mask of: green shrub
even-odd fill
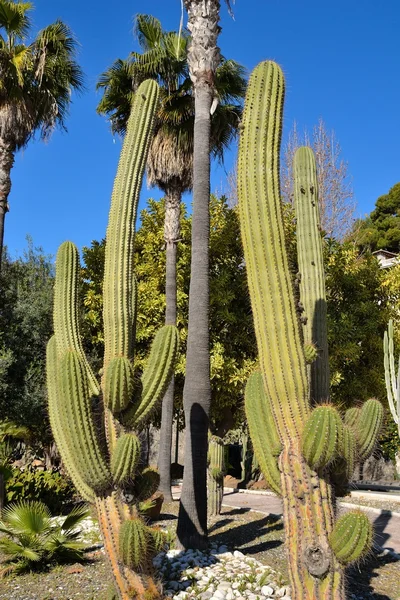
[[[21,501],[22,500],[43,502],[49,509],[53,515],[61,514],[67,505],[72,501],[76,492],[74,487],[69,478],[56,471],[38,471],[31,468],[27,468],[23,471],[18,468],[13,468],[12,473],[6,483],[6,503]]]
[[[84,505],[77,506],[59,523],[55,523],[47,506],[40,502],[33,502],[21,501],[8,505],[2,512],[2,521],[0,521],[0,531],[3,535],[0,539],[0,551],[5,557],[0,572],[0,576],[43,568],[46,565],[64,562],[75,562],[83,559],[83,551],[85,546],[79,539],[81,532],[76,528],[82,520],[88,516],[88,510]]]
[[[396,454],[400,451],[400,442],[397,425],[395,423],[388,414],[386,416],[382,433],[379,439],[379,445],[381,449],[383,457],[387,460],[395,461]]]

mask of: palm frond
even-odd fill
[[[160,42],[163,33],[160,21],[152,15],[144,14],[137,14],[134,23],[134,33],[138,40],[139,44],[143,51],[147,51],[156,47]]]
[[[31,25],[31,21],[28,12],[33,8],[33,4],[29,2],[14,2],[6,0],[0,0],[0,27],[5,29],[7,35],[11,38],[15,38],[23,39],[28,35]]]
[[[43,534],[51,530],[50,512],[46,505],[41,502],[30,502],[22,500],[19,502],[11,504],[3,509],[2,514],[2,521],[0,524],[0,528],[16,534]]]
[[[85,504],[81,504],[74,507],[66,518],[63,522],[60,527],[63,532],[69,532],[75,528],[81,522],[91,514],[88,508]]]

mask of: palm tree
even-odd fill
[[[76,42],[69,28],[59,20],[43,29],[31,43],[25,43],[31,28],[29,12],[33,7],[32,3],[0,0],[0,268],[4,234],[4,223],[5,215],[8,210],[8,198],[11,187],[11,179],[10,175],[16,151],[26,146],[35,132],[39,132],[42,138],[48,138],[57,125],[65,129],[65,120],[71,100],[71,90],[82,90],[82,71],[75,61]]]
[[[147,179],[149,184],[158,186],[165,193],[165,215],[164,234],[166,245],[166,324],[176,324],[177,314],[177,298],[176,267],[177,247],[180,235],[180,206],[183,193],[193,188],[193,153],[195,112],[193,90],[187,64],[187,55],[190,39],[186,33],[163,32],[160,21],[149,15],[138,15],[134,24],[142,53],[132,53],[127,60],[117,60],[99,79],[98,87],[105,91],[98,107],[98,113],[109,115],[112,131],[124,135],[133,94],[142,80],[149,77],[157,79],[161,88],[161,100],[155,127],[155,133],[150,149],[147,165]],[[211,134],[211,149],[214,156],[222,160],[224,151],[235,135],[240,121],[241,111],[240,101],[245,92],[244,69],[236,62],[221,58],[217,67],[216,82],[216,94],[219,102],[212,119]],[[159,457],[160,489],[167,500],[172,500],[170,472],[174,397],[174,381],[172,380],[163,401]]]

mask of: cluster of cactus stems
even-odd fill
[[[318,209],[318,189],[314,157],[310,148],[300,148],[295,154],[294,165],[301,316],[296,304],[285,244],[280,191],[279,162],[284,94],[284,77],[278,64],[268,61],[258,65],[250,77],[245,104],[239,150],[238,189],[241,229],[261,371],[252,374],[246,386],[245,407],[252,442],[260,467],[269,486],[282,497],[293,600],[345,600],[345,567],[369,553],[372,541],[372,528],[367,517],[358,512],[351,512],[337,519],[335,501],[335,481],[342,482],[352,475],[355,460],[365,459],[373,450],[382,423],[383,411],[381,404],[373,399],[343,415],[329,401],[329,373],[327,339],[325,286]]]
[[[78,287],[79,265],[78,251],[71,242],[64,242],[57,252],[54,311],[54,335],[47,345],[47,364],[48,401],[51,426],[65,466],[82,497],[95,505],[107,555],[111,565],[114,579],[114,597],[124,600],[131,598],[157,598],[161,594],[152,577],[152,556],[161,544],[160,534],[147,526],[140,516],[140,503],[147,499],[157,490],[160,477],[154,468],[140,468],[140,444],[137,434],[163,396],[173,372],[178,346],[177,328],[165,326],[156,334],[147,364],[140,379],[134,373],[134,352],[136,309],[136,289],[133,267],[135,223],[139,195],[159,94],[158,85],[153,81],[146,81],[139,87],[134,99],[114,185],[106,239],[105,270],[103,289],[104,305],[104,338],[105,350],[101,384],[97,380],[84,353],[79,326]]]
[[[394,421],[398,425],[399,438],[400,436],[400,359],[396,370],[394,352],[393,327],[393,321],[390,319],[388,326],[388,330],[384,335],[384,341],[383,345],[384,349],[384,359],[385,379],[389,408]]]
[[[215,436],[210,436],[209,440],[208,455],[208,504],[209,514],[212,516],[220,515],[221,511],[223,496],[225,469],[225,457],[224,444],[222,438]]]

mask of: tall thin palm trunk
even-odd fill
[[[164,235],[166,243],[166,305],[165,324],[176,325],[177,315],[177,280],[176,276],[177,266],[177,245],[180,234],[180,215],[181,191],[178,186],[172,186],[168,191],[165,198],[165,220]],[[158,464],[160,476],[160,483],[159,488],[167,502],[172,501],[171,486],[171,461],[172,433],[174,406],[174,378],[173,376],[163,400]]]
[[[8,211],[8,198],[11,188],[11,179],[10,175],[14,162],[14,153],[11,148],[10,144],[1,138],[0,139],[0,270],[1,268],[3,249],[5,216]]]
[[[214,78],[220,55],[217,44],[220,1],[216,0],[185,0],[189,18],[188,27],[192,36],[188,57],[191,78],[194,84],[195,100],[192,241],[191,274],[189,298],[189,316],[185,382],[183,395],[186,427],[186,441],[183,483],[177,532],[180,545],[185,548],[203,548],[207,542],[207,458],[209,411],[211,395],[210,379],[209,332],[209,237],[210,161],[210,131],[211,119],[210,112],[214,96]]]

